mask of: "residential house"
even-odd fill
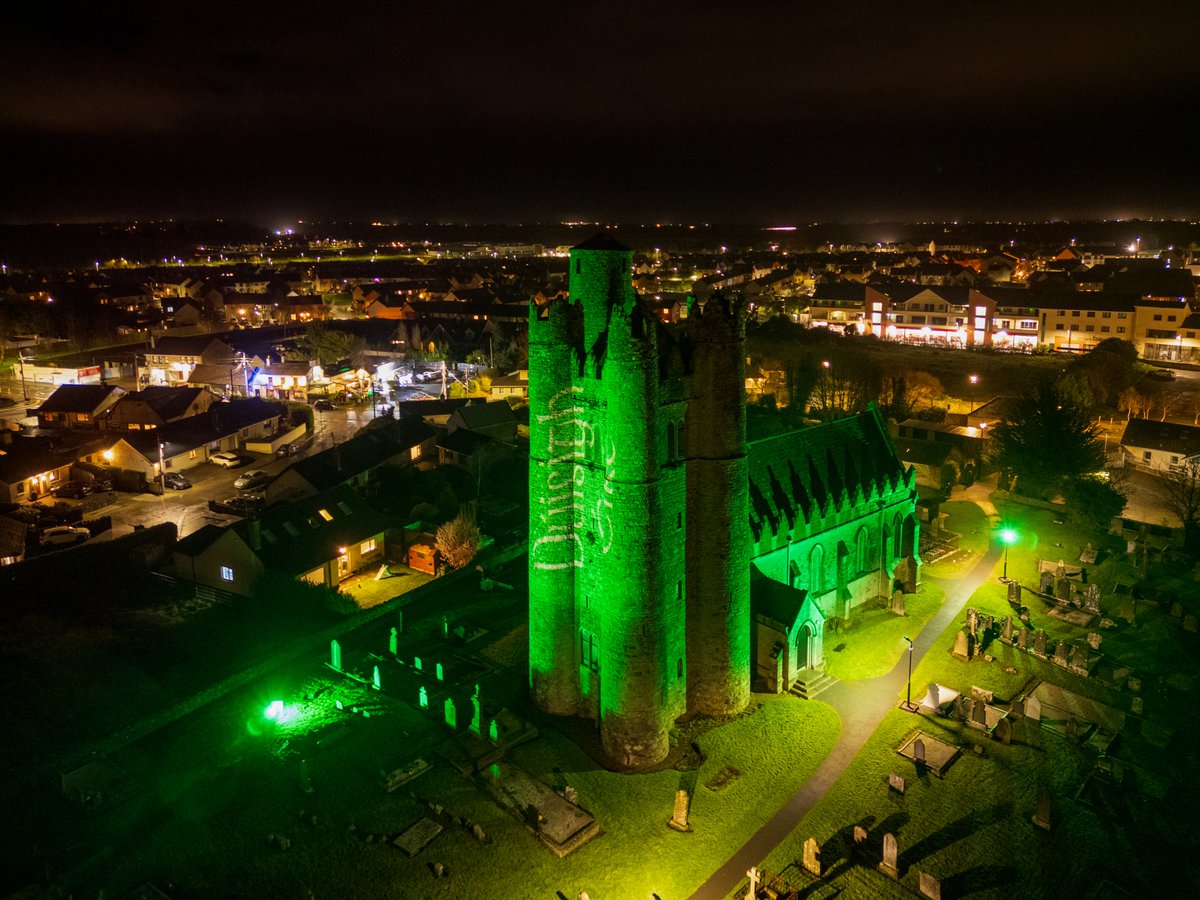
[[[517,422],[510,405],[505,400],[490,400],[483,403],[471,403],[461,407],[453,412],[446,423],[449,433],[462,429],[485,435],[493,439],[511,442],[516,438]]]
[[[492,378],[490,395],[492,400],[500,400],[510,397],[515,397],[528,400],[528,369],[520,369],[516,371]]]
[[[35,411],[39,426],[43,428],[80,428],[97,429],[97,417],[128,393],[124,389],[111,385],[91,385],[67,384],[59,386]]]
[[[308,401],[308,389],[314,378],[315,362],[282,361],[263,365],[254,371],[249,381],[248,392],[255,396],[304,402]]]
[[[146,369],[141,374],[146,383],[153,385],[185,385],[193,368],[201,363],[230,365],[235,356],[235,349],[220,338],[210,335],[161,337],[146,354]]]
[[[101,427],[109,431],[140,431],[157,429],[168,423],[191,417],[207,411],[219,398],[207,388],[154,386],[122,395],[116,403],[103,411],[98,418]]]
[[[1200,460],[1200,427],[1174,423],[1134,418],[1129,420],[1121,439],[1121,446],[1126,464],[1134,467],[1156,472],[1169,472],[1175,467]]]
[[[55,434],[22,434],[11,431],[0,431],[0,503],[29,503],[51,494],[58,487],[70,480],[70,467],[83,455],[105,442],[105,436],[84,431],[68,431]]]

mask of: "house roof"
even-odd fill
[[[510,405],[504,400],[496,400],[483,403],[474,403],[466,405],[456,410],[452,418],[456,419],[461,423],[461,427],[471,430],[477,430],[494,426],[515,425],[515,419]]]
[[[750,566],[750,595],[751,611],[753,615],[761,615],[783,625],[785,629],[790,630],[799,616],[808,592],[803,589],[798,589],[770,578],[759,571],[755,565]]]
[[[348,441],[294,462],[290,469],[318,491],[330,489],[384,463],[435,435],[434,430],[418,418],[406,418],[399,420],[387,420],[382,424],[363,429]]]
[[[212,524],[207,524],[196,531],[177,541],[174,547],[175,552],[188,556],[195,556],[206,550],[220,538],[228,532],[228,528]]]
[[[113,385],[97,385],[65,384],[60,386],[37,408],[36,412],[68,412],[93,413],[113,392],[126,393],[123,389]]]
[[[258,398],[237,398],[232,400],[215,404],[206,412],[175,421],[153,430],[109,433],[110,438],[120,437],[149,461],[156,462],[158,458],[158,442],[162,440],[164,457],[170,458],[239,431],[243,428],[282,415],[280,404]]]
[[[222,388],[241,380],[234,369],[228,365],[200,363],[195,366],[190,373],[187,380],[189,385],[218,386]]]
[[[1200,427],[1188,425],[1134,418],[1128,421],[1121,439],[1122,446],[1169,452],[1185,458],[1200,454]]]
[[[528,386],[528,370],[520,370],[494,377],[491,383],[492,387]]]
[[[483,433],[469,430],[465,428],[460,428],[450,432],[438,440],[437,447],[459,454],[467,456],[472,455],[485,445],[493,443],[494,439]]]
[[[751,527],[757,538],[765,528],[776,534],[795,528],[801,518],[805,523],[821,517],[830,509],[841,509],[845,498],[852,504],[860,502],[862,497],[877,497],[889,494],[911,479],[911,471],[905,470],[886,431],[877,407],[873,404],[860,414],[753,442],[749,445],[750,505]]]
[[[117,404],[128,403],[144,403],[166,421],[182,415],[206,388],[202,387],[186,387],[152,386],[139,391],[129,392],[119,400]]]
[[[178,356],[203,356],[214,344],[219,344],[224,347],[228,347],[225,342],[211,335],[200,335],[196,336],[167,336],[159,338],[152,349],[147,351],[149,355]]]

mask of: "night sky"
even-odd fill
[[[607,3],[544,4],[375,3],[90,3],[66,14],[55,4],[9,4],[0,15],[0,192],[0,219],[8,222],[147,217],[242,217],[269,225],[295,219],[417,221],[703,221],[780,224],[827,220],[1198,216],[1200,193],[1191,134],[1200,97],[1200,28],[1193,3],[1052,4],[738,3]]]

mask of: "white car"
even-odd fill
[[[237,467],[241,465],[242,461],[241,457],[234,453],[225,451],[214,454],[209,457],[209,461],[219,466],[227,469]]]
[[[259,470],[252,470],[245,473],[234,481],[233,487],[240,491],[248,491],[257,489],[266,485],[271,478],[265,471]]]
[[[84,542],[90,538],[90,532],[86,527],[70,526],[54,526],[42,532],[40,540],[43,545],[66,546]]]

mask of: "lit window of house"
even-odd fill
[[[318,514],[327,522],[332,521],[333,517],[328,510],[322,508],[318,510]]]
[[[410,459],[415,460],[419,459],[421,455],[421,449],[419,445],[410,448]]]
[[[220,576],[222,581],[231,582],[234,580],[234,572],[232,568],[227,566],[220,566]]]
[[[375,551],[376,547],[376,540],[373,538],[363,542],[360,546],[360,554],[366,555]]]

